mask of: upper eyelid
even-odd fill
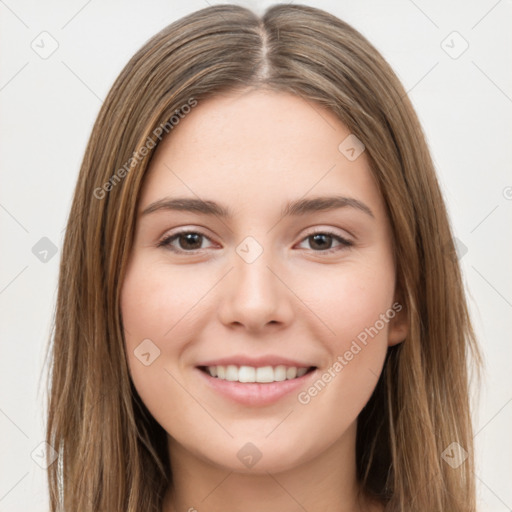
[[[183,234],[187,234],[191,233],[198,234],[211,241],[213,241],[212,238],[200,229],[190,229],[186,228],[188,229],[182,229],[173,233],[166,233],[161,237],[159,239],[157,243],[165,242],[165,241]]]
[[[323,234],[323,233],[336,236],[343,239],[347,240],[354,237],[348,231],[344,230],[348,235],[341,234],[333,228],[311,227],[313,228],[306,228],[306,234],[302,236],[302,240],[312,235],[320,233]]]
[[[331,228],[320,228],[311,228],[311,231],[308,230],[301,238],[299,243],[301,243],[311,236],[318,234],[326,234],[335,238],[337,238],[351,245],[353,242],[347,237],[338,233]],[[214,243],[210,236],[205,233],[200,229],[186,228],[171,234],[166,234],[159,239],[157,245],[165,245],[166,242],[179,236],[179,235],[191,233],[197,234],[205,238]],[[178,249],[178,251],[192,253],[203,249],[199,249],[188,251],[182,249]]]

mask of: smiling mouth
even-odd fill
[[[215,366],[203,366],[197,367],[202,371],[211,377],[221,380],[233,382],[248,383],[271,383],[297,379],[315,370],[315,366],[307,367],[298,367],[281,365],[275,366],[266,366],[258,367],[230,365],[217,365]]]

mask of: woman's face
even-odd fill
[[[122,312],[128,360],[135,388],[153,416],[169,435],[171,454],[184,453],[231,470],[260,472],[286,470],[308,462],[336,446],[353,451],[357,416],[368,400],[380,375],[388,346],[403,340],[407,331],[395,295],[395,272],[391,231],[383,200],[373,179],[364,149],[349,131],[330,111],[290,94],[251,90],[216,97],[199,103],[161,143],[153,159],[141,193],[134,245],[122,291]]]

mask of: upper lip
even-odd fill
[[[307,368],[314,366],[313,364],[301,362],[287,358],[282,357],[275,355],[269,355],[257,357],[249,357],[246,355],[235,355],[229,357],[214,359],[203,362],[197,365],[198,367],[217,366],[226,366],[230,365],[241,366],[262,367],[267,366],[279,366],[281,365],[290,367]]]

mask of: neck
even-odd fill
[[[163,512],[191,512],[205,510],[212,512],[225,511],[227,503],[231,511],[258,512],[264,510],[268,512],[295,512],[299,510],[311,512],[374,512],[382,509],[372,505],[360,495],[356,476],[355,445],[356,424],[354,423],[344,436],[322,453],[285,471],[274,473],[270,470],[257,473],[240,473],[233,469],[220,467],[206,461],[198,457],[169,437],[169,449],[173,482],[164,499]]]

